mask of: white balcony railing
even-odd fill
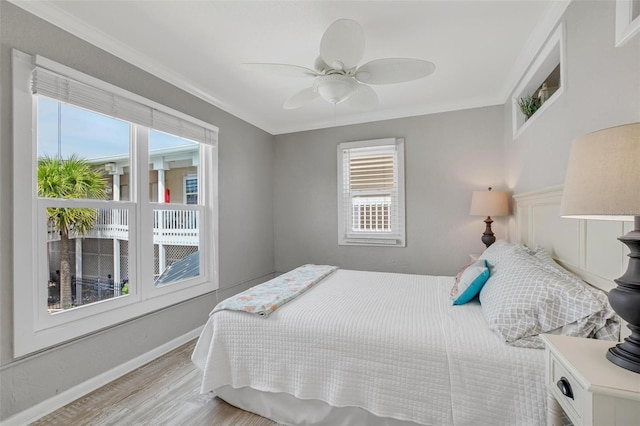
[[[192,245],[197,246],[199,234],[198,223],[198,212],[190,210],[154,210],[154,228],[153,232],[154,238],[154,244],[181,245]]]
[[[154,210],[153,244],[199,246],[199,229],[198,212],[191,210]],[[93,228],[82,236],[86,238],[129,240],[129,212],[125,209],[99,209],[97,219]],[[48,241],[54,241],[59,240],[59,234],[49,222],[48,227]],[[72,234],[72,239],[78,236]]]
[[[99,209],[96,223],[91,231],[84,236],[86,237],[112,239],[128,240],[129,230],[129,217],[128,210],[120,209]]]

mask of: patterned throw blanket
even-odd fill
[[[301,294],[339,268],[334,266],[306,264],[293,270],[222,301],[213,310],[210,315],[221,310],[233,310],[251,313],[266,317],[278,308]]]

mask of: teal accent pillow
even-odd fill
[[[490,274],[488,266],[485,259],[479,259],[477,261],[467,265],[460,271],[456,277],[455,283],[450,293],[451,298],[453,301],[453,305],[462,305],[472,300],[480,291],[488,279]]]

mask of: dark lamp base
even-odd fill
[[[609,292],[609,302],[615,312],[628,323],[628,327],[632,334],[616,346],[609,349],[606,358],[616,365],[636,373],[640,373],[640,215],[635,220],[635,229],[618,239],[630,248],[628,268],[624,275],[615,281],[618,286]]]
[[[484,221],[486,224],[486,228],[481,239],[481,240],[485,245],[487,248],[491,245],[496,241],[496,239],[493,232],[492,233],[491,225],[494,221],[488,216]]]
[[[625,341],[609,349],[606,355],[606,358],[613,363],[618,366],[636,373],[640,373],[640,357],[637,355],[640,350],[640,344],[630,342],[628,337]]]

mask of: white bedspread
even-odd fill
[[[337,407],[350,406],[363,408],[378,416],[411,421],[425,425],[541,425],[545,423],[546,391],[544,383],[543,351],[509,346],[503,343],[488,329],[479,305],[474,302],[461,306],[452,306],[448,295],[454,278],[339,270],[316,286],[265,318],[241,312],[224,311],[213,314],[205,326],[191,359],[203,372],[202,393],[224,385],[240,388],[248,386],[256,390],[287,393],[302,399],[317,399]]]

